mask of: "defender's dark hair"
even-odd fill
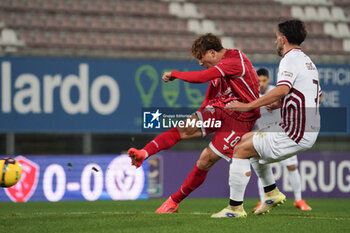
[[[304,22],[300,20],[296,19],[291,19],[293,20],[288,20],[284,22],[278,24],[278,28],[279,32],[283,34],[287,39],[290,44],[296,45],[300,45],[305,39],[307,35],[307,33]]]
[[[193,43],[192,45],[191,52],[194,57],[198,59],[201,59],[202,57],[207,51],[212,49],[218,52],[223,48],[220,38],[211,33],[207,33],[198,37]]]
[[[260,76],[262,75],[265,76],[269,77],[269,73],[267,69],[263,68],[259,68],[261,69],[257,70],[257,75]]]

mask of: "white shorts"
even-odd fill
[[[284,166],[282,167],[287,166],[296,165],[297,167],[298,163],[297,155],[293,155],[295,156],[292,156],[286,159],[279,162],[281,166]]]
[[[255,149],[258,153],[260,157],[259,163],[264,164],[278,162],[286,159],[306,150],[311,147],[303,147],[296,143],[289,137],[287,135],[280,126],[276,124],[272,126],[261,129],[254,134],[253,139],[253,144]]]

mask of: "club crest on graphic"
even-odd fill
[[[106,189],[108,193],[113,200],[130,200],[137,199],[143,190],[145,178],[144,176],[144,172],[142,168],[137,169],[133,166],[131,166],[131,162],[130,158],[126,155],[121,155],[112,160],[107,169],[106,174]]]
[[[5,191],[6,194],[12,201],[17,202],[25,202],[29,200],[34,193],[36,189],[39,178],[39,165],[32,161],[22,156],[17,156],[15,159],[21,164],[22,168],[22,174],[21,178],[17,184],[9,188],[6,188]]]

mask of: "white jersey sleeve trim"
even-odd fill
[[[242,68],[243,70],[241,76],[239,77],[246,86],[251,94],[253,94],[251,95],[255,97],[256,100],[258,98],[251,89],[249,85],[246,82],[243,77],[244,77],[245,73],[245,69],[244,60],[242,56],[241,51],[238,50],[241,60]]]
[[[282,80],[278,82],[277,85],[277,86],[286,85],[290,88],[292,88],[292,84],[288,81],[284,80]]]
[[[250,87],[245,81],[243,77],[239,77],[246,86],[251,94],[255,97],[256,100],[258,98],[251,89]]]
[[[245,74],[245,68],[244,61],[242,56],[241,51],[238,50],[240,57],[243,71],[242,72],[241,76],[243,77]]]
[[[225,78],[225,74],[222,70],[222,69],[217,66],[214,67],[217,68],[221,74],[223,78],[224,76]]]

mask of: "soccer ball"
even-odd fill
[[[0,187],[10,187],[16,184],[19,180],[21,176],[22,172],[22,168],[20,163],[14,159],[10,158],[5,158],[0,160]]]

